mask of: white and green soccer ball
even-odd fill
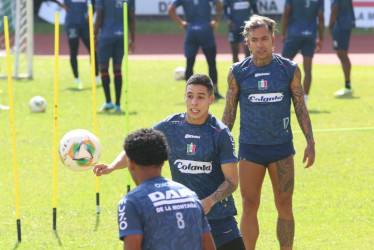
[[[85,171],[91,169],[93,165],[97,163],[100,157],[101,153],[101,147],[100,143],[98,139],[95,135],[88,131],[83,129],[77,129],[69,132],[65,134],[61,140],[59,147],[59,156],[64,165],[71,170],[76,171]]]
[[[177,67],[174,71],[173,76],[175,80],[184,80],[185,78],[185,68],[181,66]]]
[[[43,97],[39,96],[35,96],[29,101],[29,105],[31,112],[36,113],[45,112],[45,111],[47,107],[47,103]]]

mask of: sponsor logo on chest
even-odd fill
[[[200,139],[200,136],[195,135],[185,134],[185,138],[187,139],[192,138],[196,139]]]
[[[212,169],[212,163],[210,162],[206,162],[194,161],[178,159],[174,162],[174,164],[178,169],[181,173],[194,174],[207,174],[211,173]]]
[[[266,93],[262,94],[252,94],[248,96],[249,101],[253,103],[268,103],[279,102],[283,100],[284,95],[281,93]]]

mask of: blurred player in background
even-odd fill
[[[345,87],[339,91],[335,92],[335,96],[340,97],[338,96],[352,95],[353,91],[350,80],[351,64],[348,54],[349,45],[351,32],[355,24],[355,19],[353,7],[352,0],[332,0],[331,7],[331,12],[329,26],[329,31],[333,38],[333,47],[341,63],[344,75],[345,81]]]
[[[140,129],[130,134],[126,139],[124,145],[124,152],[126,152],[126,161],[132,178],[138,187],[128,193],[119,203],[118,208],[118,215],[119,235],[120,239],[124,241],[124,249],[180,249],[207,249],[211,250],[215,248],[208,222],[204,214],[203,207],[196,194],[185,186],[167,179],[161,176],[162,167],[168,158],[169,150],[165,136],[161,132],[151,129]]]
[[[90,54],[89,22],[88,24],[88,6],[89,0],[76,1],[72,0],[64,0],[64,4],[54,1],[66,10],[65,25],[65,31],[67,35],[70,53],[70,62],[71,66],[75,79],[75,84],[77,89],[82,89],[83,85],[81,79],[79,78],[77,57],[79,48],[79,37]],[[95,53],[95,67],[96,83],[99,84],[100,82],[100,78],[98,75],[97,57]]]
[[[98,57],[98,61],[101,74],[101,78],[106,101],[102,106],[101,111],[107,111],[113,109],[120,113],[121,109],[120,103],[122,87],[122,79],[121,66],[124,53],[124,42],[123,37],[124,33],[123,24],[123,3],[126,2],[128,6],[128,22],[130,38],[129,43],[129,51],[133,52],[135,48],[135,0],[129,0],[122,1],[112,0],[96,0],[96,14],[97,12],[94,35],[97,43]],[[112,57],[115,92],[115,105],[112,103],[110,87],[110,78],[108,70],[109,66],[109,62]]]
[[[252,14],[258,14],[257,4],[257,0],[224,0],[224,14],[227,19],[228,27],[228,38],[229,40],[234,63],[240,61],[238,56],[240,48],[241,43],[244,52],[246,58],[250,55],[249,47],[245,43],[244,37],[242,33],[245,21],[247,21]]]
[[[223,96],[219,94],[217,84],[218,80],[216,62],[216,56],[217,52],[214,32],[217,28],[221,19],[223,7],[221,0],[173,0],[168,7],[168,12],[173,21],[177,23],[180,27],[186,31],[184,41],[184,52],[187,62],[185,74],[185,79],[188,80],[193,73],[193,69],[196,57],[199,47],[201,47],[207,61],[209,69],[209,75],[213,82],[214,86],[214,92],[216,100],[224,98]],[[184,22],[176,13],[176,8],[182,5],[186,20]],[[215,20],[211,20],[211,8],[210,3],[214,3],[216,7],[216,15]]]
[[[201,201],[211,227],[215,244],[219,250],[244,250],[244,244],[234,216],[237,212],[232,194],[237,189],[238,183],[237,160],[235,153],[235,143],[229,130],[222,122],[209,113],[209,106],[214,102],[213,85],[211,80],[208,76],[201,74],[195,74],[190,77],[186,84],[185,101],[187,108],[187,112],[172,115],[155,125],[154,129],[164,132],[170,147],[169,165],[173,180],[183,184],[195,192]],[[110,165],[104,164],[99,164],[94,167],[94,173],[98,175],[107,174],[117,169],[125,168],[127,165],[125,161],[125,153],[123,150]]]
[[[312,61],[315,52],[319,52],[322,48],[324,35],[324,0],[308,0],[304,1],[298,0],[286,0],[282,20],[282,30],[281,32],[283,45],[282,56],[291,60],[295,57],[300,49],[303,57],[304,78],[303,85],[305,94],[304,98],[306,106],[310,89],[312,80]],[[316,39],[317,29],[319,36],[316,43]]]

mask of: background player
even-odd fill
[[[278,212],[277,229],[278,240],[281,249],[292,249],[295,227],[292,206],[292,198],[294,186],[294,151],[290,121],[290,108],[292,99],[299,124],[305,136],[307,144],[304,154],[304,162],[309,158],[305,168],[310,167],[314,162],[315,157],[314,140],[309,114],[304,102],[303,89],[301,85],[301,72],[296,64],[273,53],[275,41],[274,32],[276,22],[266,17],[254,15],[246,23],[243,32],[252,55],[241,62],[236,63],[231,67],[228,77],[228,88],[226,96],[226,105],[223,116],[223,122],[232,130],[236,117],[237,105],[240,100],[239,170],[240,186],[243,202],[243,212],[241,222],[241,230],[246,249],[255,249],[256,242],[259,234],[259,227],[257,217],[257,212],[259,208],[262,184],[267,170],[271,179],[276,207]]]
[[[112,0],[96,0],[96,11],[97,15],[95,25],[95,37],[98,42],[98,59],[102,83],[106,101],[100,111],[107,111],[114,108],[117,111],[121,111],[120,103],[122,87],[122,79],[121,66],[124,53],[123,28],[123,2],[127,2],[128,6],[128,21],[130,34],[129,51],[133,53],[135,46],[135,1],[133,0],[120,1]],[[112,104],[110,89],[110,77],[108,72],[109,64],[111,57],[112,59],[115,90],[115,105]]]
[[[67,35],[70,53],[70,62],[75,79],[76,88],[81,89],[84,87],[79,77],[77,57],[79,48],[79,38],[80,38],[90,54],[89,28],[88,17],[88,4],[87,0],[83,1],[63,0],[67,10],[65,20],[65,30]],[[95,53],[95,68],[96,82],[97,84],[101,82],[100,78],[98,75],[97,55]]]
[[[243,50],[246,58],[250,55],[248,47],[245,43],[244,37],[242,34],[244,22],[247,21],[252,14],[258,14],[257,4],[257,0],[224,0],[224,14],[227,19],[228,27],[228,38],[230,45],[234,63],[240,61],[238,56],[240,48],[240,44],[242,44]]]
[[[237,159],[235,153],[235,145],[231,133],[223,123],[209,113],[209,106],[214,100],[212,80],[207,76],[202,74],[197,74],[190,77],[186,84],[185,101],[187,108],[187,112],[172,115],[155,125],[154,128],[164,133],[170,146],[169,164],[173,180],[183,184],[196,192],[202,204],[212,230],[212,234],[218,250],[237,250],[244,249],[244,245],[234,217],[237,213],[232,194],[238,187]],[[110,165],[102,164],[94,166],[94,172],[98,175],[110,173],[114,170],[126,167],[124,159],[125,154],[123,151]]]
[[[186,31],[184,41],[184,52],[187,62],[185,75],[185,79],[188,80],[193,73],[193,69],[196,57],[199,47],[201,47],[207,61],[209,69],[209,75],[213,82],[214,86],[214,92],[216,100],[224,98],[223,96],[219,94],[217,84],[218,80],[216,64],[216,54],[217,52],[214,32],[217,28],[221,19],[223,6],[221,0],[196,0],[192,1],[186,0],[173,0],[168,7],[168,12],[173,21],[177,23],[180,27]],[[183,21],[176,13],[176,9],[178,6],[182,6],[185,14],[186,21]],[[211,20],[211,8],[210,4],[211,2],[215,4],[216,8],[216,15],[215,20]]]
[[[345,88],[344,88],[334,93],[337,96],[341,96],[350,95],[354,92],[351,86],[350,76],[351,68],[351,64],[350,60],[348,56],[348,51],[350,39],[351,30],[355,25],[355,19],[353,7],[352,0],[333,0],[331,4],[331,12],[329,26],[329,31],[333,38],[333,47],[341,63],[344,75],[345,81]]]
[[[282,51],[282,56],[292,60],[300,49],[303,57],[304,79],[303,85],[305,94],[304,99],[307,106],[307,102],[312,80],[312,62],[315,50],[317,53],[322,49],[324,34],[324,0],[307,1],[293,0],[286,0],[282,21],[282,42],[284,43]],[[316,40],[317,27],[318,29],[319,38],[316,43]]]
[[[150,129],[140,129],[130,134],[126,139],[124,145],[124,150],[127,156],[126,160],[132,178],[138,187],[131,191],[119,202],[118,209],[118,215],[119,235],[120,239],[124,241],[124,249],[215,249],[209,225],[204,213],[202,206],[195,193],[186,187],[176,182],[171,181],[161,176],[161,170],[164,163],[168,158],[169,149],[165,138],[161,132]]]

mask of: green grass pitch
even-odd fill
[[[126,191],[127,179],[124,171],[118,171],[100,178],[101,214],[97,217],[95,202],[95,178],[92,172],[75,172],[68,170],[58,159],[57,232],[52,231],[53,156],[58,153],[53,151],[54,117],[54,58],[35,57],[35,78],[31,80],[13,80],[14,104],[22,234],[22,243],[17,244],[15,197],[10,118],[10,111],[0,111],[0,249],[79,249],[122,249],[122,243],[118,239],[116,207],[119,201]],[[316,162],[311,169],[303,169],[302,158],[306,144],[293,111],[291,122],[294,133],[294,142],[297,153],[295,157],[295,170],[294,213],[296,224],[294,249],[374,249],[374,201],[373,197],[374,183],[373,166],[374,112],[374,71],[372,66],[352,66],[352,85],[355,89],[354,99],[334,99],[333,92],[343,87],[343,76],[340,65],[314,65],[312,87],[308,103],[316,142]],[[182,112],[186,109],[183,100],[184,83],[173,79],[172,74],[174,69],[185,64],[184,60],[166,61],[146,61],[129,59],[130,131],[143,127],[150,127],[173,112]],[[74,81],[68,59],[62,57],[59,62],[59,98],[58,135],[59,141],[67,131],[80,128],[94,131],[89,59],[79,58],[80,75],[85,87],[81,92],[74,89]],[[101,162],[110,162],[121,151],[125,132],[125,115],[110,113],[98,113],[98,135],[102,148]],[[259,213],[260,233],[257,245],[259,249],[278,249],[276,234],[276,214],[270,181],[267,175],[264,183]],[[35,95],[43,96],[48,103],[47,112],[39,114],[30,113],[28,102]],[[226,78],[231,62],[218,62],[219,86],[221,94],[226,92]],[[0,104],[9,105],[7,79],[0,79]],[[221,119],[225,103],[221,100],[211,106],[211,112]],[[207,64],[203,61],[196,61],[195,72],[207,73]],[[103,88],[97,87],[97,111],[104,102]],[[242,211],[240,193],[238,189],[234,195],[238,210],[238,223]],[[239,121],[238,117],[233,132],[234,137],[238,139]],[[167,164],[162,174],[171,177]],[[121,104],[124,108],[124,97]]]

